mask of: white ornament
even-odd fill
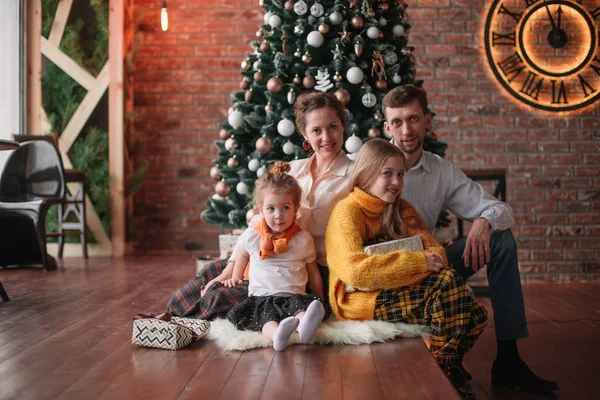
[[[306,3],[302,0],[300,0],[294,4],[294,12],[298,15],[304,15],[308,11],[308,7]]]
[[[236,110],[229,114],[228,118],[228,122],[234,129],[238,129],[243,123],[243,120],[244,116],[242,112]]]
[[[292,142],[288,141],[283,146],[283,152],[288,155],[290,155],[294,153],[296,147]]]
[[[275,28],[281,25],[281,19],[278,15],[274,14],[268,19],[268,23],[271,27]]]
[[[395,84],[397,84],[401,83],[402,79],[400,75],[396,74],[395,74],[392,79]]]
[[[312,5],[310,11],[312,16],[316,17],[317,18],[321,17],[324,13],[325,11],[323,6],[319,3],[316,3]]]
[[[257,170],[257,177],[259,178],[263,176],[267,171],[266,167],[263,166],[261,167]]]
[[[216,193],[212,195],[212,199],[217,200],[225,200],[225,198]]]
[[[379,20],[379,24],[382,28],[383,27],[387,25],[387,20],[383,17],[382,16]]]
[[[225,147],[227,151],[231,152],[237,148],[237,143],[234,139],[230,137],[225,142]]]
[[[401,25],[395,25],[392,30],[392,31],[395,36],[402,36],[405,32],[405,30],[403,26]]]
[[[341,14],[337,11],[336,11],[331,14],[330,14],[329,18],[330,22],[334,25],[337,25],[341,23],[343,18]]]
[[[255,70],[259,70],[260,68],[260,61],[258,60],[254,62],[253,65],[253,69]]]
[[[265,13],[263,19],[265,24],[268,24],[269,22],[270,17],[273,15],[275,15],[270,11],[269,11]]]
[[[378,28],[374,27],[371,27],[367,29],[367,36],[372,39],[377,39],[379,34],[379,32]]]
[[[345,143],[345,147],[348,152],[353,153],[357,153],[360,149],[362,146],[362,140],[358,137],[354,135],[353,135],[347,139]]]
[[[260,164],[259,160],[255,159],[253,159],[249,161],[248,165],[248,169],[253,172],[255,172],[259,169],[260,165]]]
[[[290,120],[286,118],[285,118],[278,122],[277,129],[278,133],[282,136],[287,137],[291,136],[294,132],[295,131],[295,127],[294,123]]]
[[[323,92],[325,92],[334,87],[334,85],[330,80],[330,75],[327,69],[325,68],[320,68],[317,73],[316,79],[317,83],[314,89]]]
[[[398,57],[395,52],[391,51],[389,51],[384,54],[384,59],[386,64],[389,65],[393,65],[397,63],[398,59]]]
[[[377,100],[375,95],[369,91],[362,96],[362,102],[364,106],[370,108],[376,105],[377,104]]]
[[[384,135],[388,138],[392,138],[392,136],[385,128],[384,126],[383,131]]]
[[[247,184],[243,182],[239,182],[236,186],[236,190],[239,194],[244,195],[249,193],[249,188]]]
[[[324,42],[324,38],[322,34],[317,31],[313,31],[308,34],[307,39],[307,43],[311,46],[316,48],[320,47],[323,43]]]
[[[351,67],[347,72],[346,77],[349,82],[353,84],[358,84],[362,82],[364,77],[364,73],[363,72],[360,68],[356,67]]]

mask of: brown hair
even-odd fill
[[[264,198],[264,194],[266,190],[270,190],[292,195],[294,205],[298,205],[300,202],[302,190],[295,178],[287,173],[291,170],[289,163],[277,160],[274,164],[271,169],[256,181],[254,189],[254,205],[262,205]]]
[[[351,178],[351,187],[357,187],[365,191],[367,191],[382,169],[386,161],[390,157],[400,157],[404,162],[405,158],[401,150],[386,140],[379,138],[368,140],[361,148],[355,162],[355,166]],[[393,204],[387,204],[382,215],[383,219],[382,227],[380,235],[389,239],[397,239],[403,237],[402,228],[403,224],[400,215],[400,207],[401,197],[399,194]]]
[[[399,108],[411,102],[415,99],[417,99],[422,109],[424,114],[429,114],[428,107],[427,92],[422,88],[408,83],[407,85],[399,86],[389,91],[382,100],[382,111],[385,116],[385,111],[387,107],[394,108]]]
[[[333,108],[341,122],[343,127],[345,128],[347,123],[345,107],[337,98],[334,94],[321,92],[315,92],[313,93],[309,93],[299,96],[294,105],[294,110],[296,118],[296,125],[299,132],[304,135],[306,127],[306,117],[308,113],[315,110],[325,108]]]

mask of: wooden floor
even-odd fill
[[[133,347],[130,343],[133,316],[138,312],[162,311],[173,290],[193,276],[196,262],[190,257],[146,257],[126,259],[67,260],[58,271],[46,272],[36,269],[0,270],[0,280],[11,298],[9,303],[0,302],[0,399],[176,399],[318,399],[449,399],[457,398],[447,380],[433,386],[426,377],[439,372],[433,360],[421,356],[423,345],[420,339],[398,340],[389,343],[359,346],[294,346],[279,354],[267,349],[244,352],[222,352],[210,341],[201,341],[189,348],[177,352]],[[600,356],[600,285],[538,285],[524,287],[531,338],[519,342],[521,353],[535,371],[547,378],[558,379],[561,388],[556,397],[562,399],[587,399],[596,397]],[[482,299],[490,313],[490,324],[472,351],[467,354],[465,364],[474,376],[473,386],[479,399],[531,399],[537,397],[507,390],[491,391],[490,371],[495,352],[492,315],[488,300]]]

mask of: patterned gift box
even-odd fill
[[[219,259],[228,259],[231,255],[234,247],[237,241],[241,234],[219,234],[219,248],[220,252]]]
[[[205,320],[201,320],[177,317],[171,316],[168,312],[154,317],[143,315],[136,316],[133,325],[132,344],[140,346],[176,350],[186,346],[197,340],[206,336],[210,331],[210,323]]]

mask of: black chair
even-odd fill
[[[20,147],[11,154],[6,163],[0,179],[0,266],[42,264],[45,269],[55,269],[56,265],[53,258],[47,254],[46,245],[45,218],[49,207],[54,204],[60,204],[64,198],[65,192],[64,172],[60,157],[56,149],[52,144],[42,141],[24,142]]]
[[[77,190],[71,194],[69,190],[65,190],[65,195],[61,204],[58,208],[57,232],[46,232],[47,237],[58,237],[58,257],[62,259],[64,250],[65,238],[68,235],[79,235],[82,248],[82,253],[84,258],[88,259],[86,220],[86,212],[85,201],[87,186],[87,179],[84,171],[76,169],[64,169],[64,179],[66,184],[78,184]],[[45,141],[52,144],[58,150],[57,140],[54,136],[44,135],[19,135],[13,134],[13,139],[20,143],[37,140]]]

